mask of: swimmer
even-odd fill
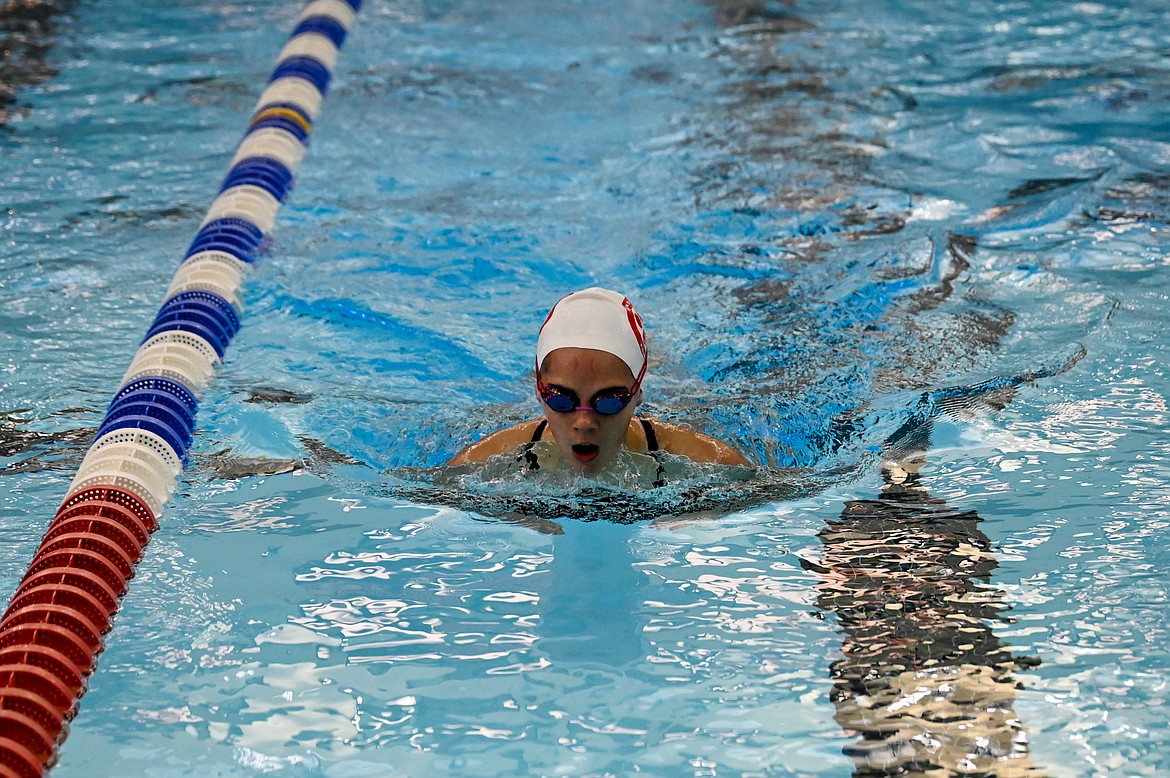
[[[553,307],[538,334],[536,361],[536,392],[543,408],[543,417],[500,430],[465,448],[447,463],[451,466],[484,461],[493,456],[515,450],[529,469],[539,469],[543,463],[552,464],[533,450],[536,443],[551,438],[561,459],[583,476],[600,473],[624,451],[655,456],[659,451],[679,455],[698,462],[751,467],[749,461],[728,444],[684,426],[633,414],[644,398],[641,387],[649,363],[642,321],[627,298],[617,292],[595,287],[568,294]],[[663,469],[660,462],[655,485],[661,485]]]

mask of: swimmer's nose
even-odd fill
[[[598,427],[597,413],[590,409],[581,409],[573,411],[573,429],[594,429]]]

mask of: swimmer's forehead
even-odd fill
[[[627,364],[615,355],[602,350],[572,347],[553,350],[540,364],[541,374],[546,383],[559,385],[563,388],[574,389],[584,386],[594,390],[601,388],[627,387],[634,381],[634,375]]]

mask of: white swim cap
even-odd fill
[[[642,321],[627,298],[615,291],[594,287],[569,294],[555,304],[545,321],[538,336],[536,365],[538,369],[548,354],[557,349],[571,347],[599,350],[615,355],[628,365],[637,383],[645,375],[648,359]]]

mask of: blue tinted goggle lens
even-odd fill
[[[557,393],[545,393],[544,400],[548,407],[554,411],[560,413],[569,413],[573,411],[575,407],[575,403],[572,399],[565,395]]]
[[[612,415],[618,413],[625,407],[629,399],[629,395],[610,395],[599,397],[594,399],[593,406],[598,413],[604,415]]]
[[[631,397],[627,392],[622,392],[593,398],[592,406],[581,406],[589,408],[602,415],[613,415],[619,413],[628,403]],[[547,391],[542,394],[542,398],[548,407],[555,412],[562,413],[570,413],[578,409],[576,397],[554,391]]]

